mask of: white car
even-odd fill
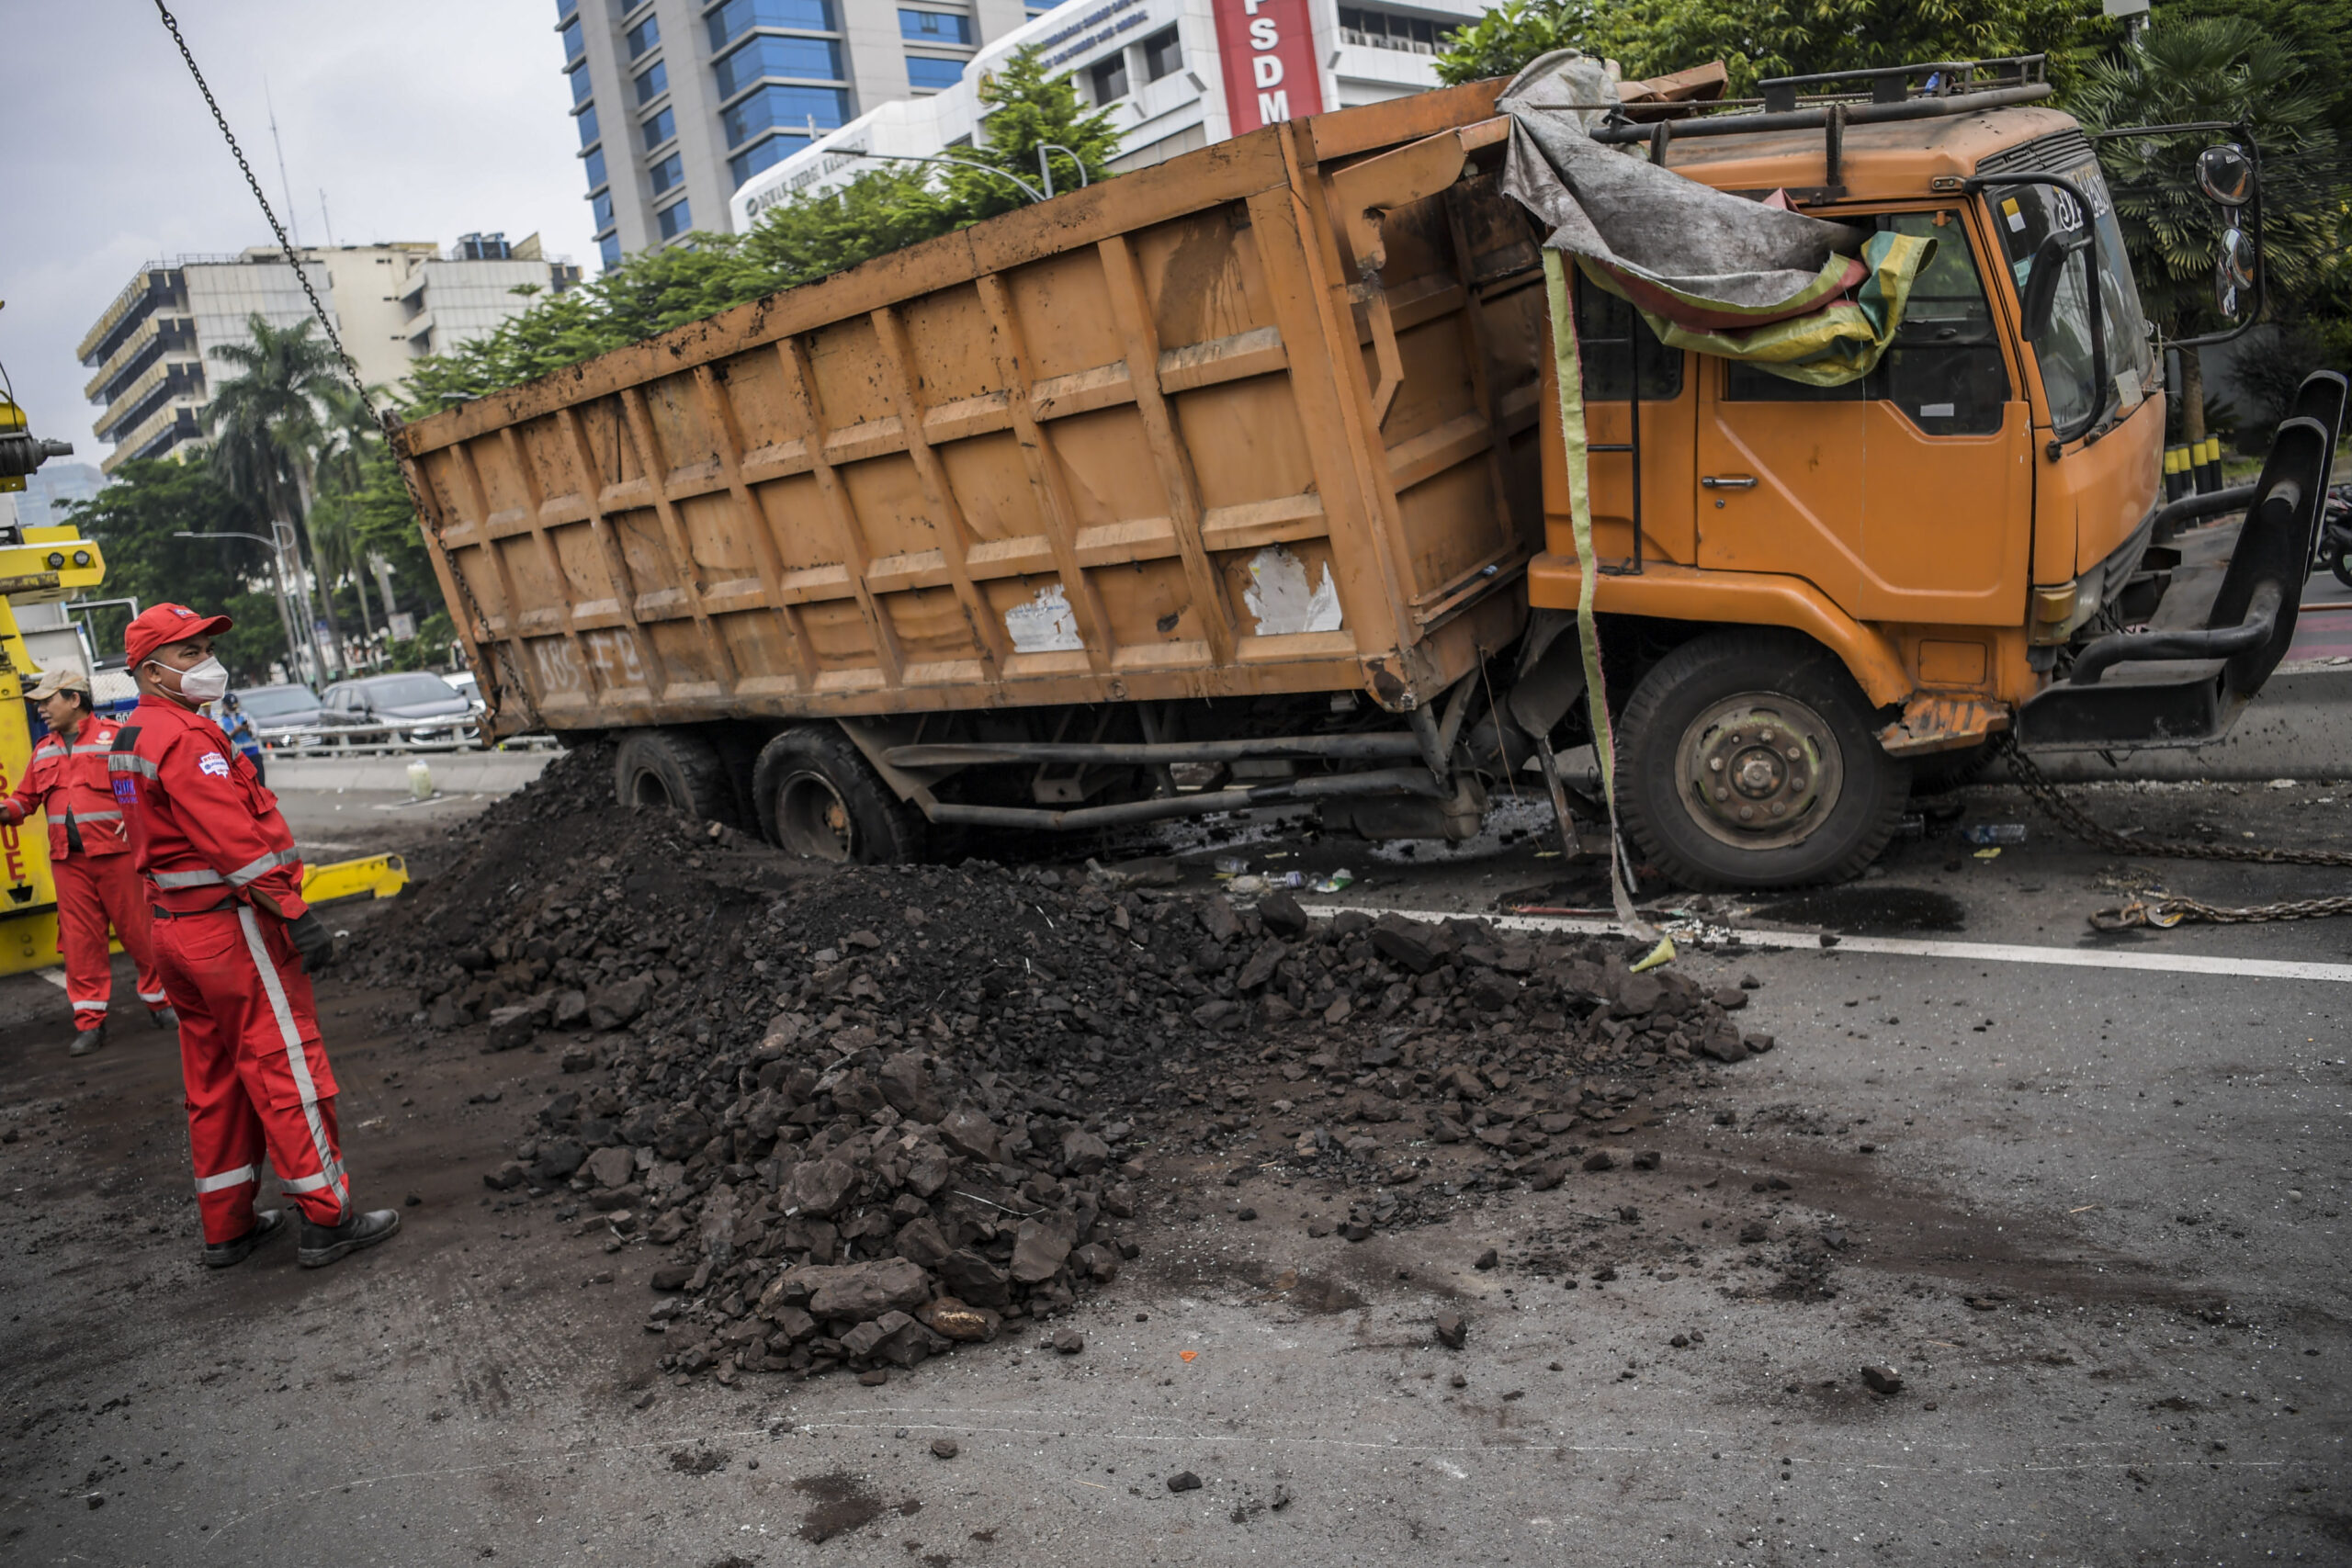
[[[481,694],[477,678],[470,670],[463,670],[443,677],[448,683],[467,698],[474,714],[480,715],[486,711],[486,704]]]

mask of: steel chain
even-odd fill
[[[2017,744],[2012,732],[2002,732],[1996,742],[2017,783],[2035,804],[2062,827],[2086,841],[2120,853],[2251,863],[2352,866],[2352,851],[2293,850],[2229,844],[2203,844],[2139,838],[2106,828],[2067,799]],[[2190,919],[2217,923],[2251,923],[2329,917],[2352,912],[2352,897],[2322,897],[2244,907],[2211,906],[2189,897],[2158,894],[2114,908],[2096,911],[2088,919],[2097,930],[2117,930],[2143,925],[2167,929]]]
[[[395,411],[379,407],[340,337],[334,320],[325,310],[284,228],[277,217],[198,64],[175,18],[164,0],[156,0],[157,11],[303,291],[341,366],[367,412],[389,445],[396,448],[401,423]],[[492,652],[492,678],[487,697],[488,716],[494,722],[503,694],[512,687],[533,728],[543,725],[528,689],[512,667],[512,655],[503,641],[491,638],[489,622],[467,580],[450,554],[409,466],[395,459],[395,464],[421,526],[445,562],[473,626],[477,646],[487,645]]]
[[[2211,906],[2192,898],[2158,893],[2126,904],[2118,908],[2097,910],[2088,918],[2093,928],[2103,931],[2114,931],[2143,925],[2166,930],[2190,920],[2212,923],[2256,923],[2321,918],[2352,913],[2352,897],[2324,897],[2245,907]]]

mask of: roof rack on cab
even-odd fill
[[[1708,102],[1636,103],[1623,106],[1590,133],[1597,141],[1622,143],[1650,140],[1657,161],[1670,139],[1824,128],[1834,140],[1845,125],[1948,116],[2039,101],[2052,96],[2042,53],[1973,61],[1941,61],[1761,80],[1760,96]]]

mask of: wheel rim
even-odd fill
[[[1802,843],[1824,824],[1836,807],[1842,789],[1842,754],[1828,724],[1810,705],[1778,694],[1750,693],[1725,698],[1702,712],[1684,731],[1677,750],[1677,773],[1692,821],[1716,840],[1747,852],[1781,849]]]
[[[643,807],[676,808],[670,791],[659,773],[649,768],[638,772],[631,780],[628,804]]]
[[[855,849],[854,826],[847,804],[831,782],[813,771],[791,774],[779,784],[776,799],[776,827],[781,848],[801,857],[837,863],[849,862]]]

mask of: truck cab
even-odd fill
[[[2219,737],[2235,706],[2173,667],[2115,683],[2087,705],[2066,690],[2038,734],[2031,719],[2089,639],[2146,622],[2167,587],[2170,555],[2154,538],[2162,502],[2165,387],[2092,141],[2071,117],[2009,94],[1988,107],[1921,118],[1743,130],[1726,115],[1695,136],[1687,122],[1618,129],[1679,175],[1852,226],[1934,240],[1891,347],[1865,378],[1828,389],[1783,378],[1758,365],[1667,348],[1626,302],[1578,277],[1574,291],[1589,436],[1598,620],[1617,692],[1621,814],[1647,858],[1686,886],[1766,886],[1852,875],[1879,852],[1896,823],[1911,772],[1982,754],[1995,734],[2022,725],[2039,744],[2192,744]],[[1572,613],[1579,604],[1566,446],[1556,419],[1544,424],[1544,548],[1528,570],[1531,606]],[[1560,392],[1546,363],[1545,400]]]

